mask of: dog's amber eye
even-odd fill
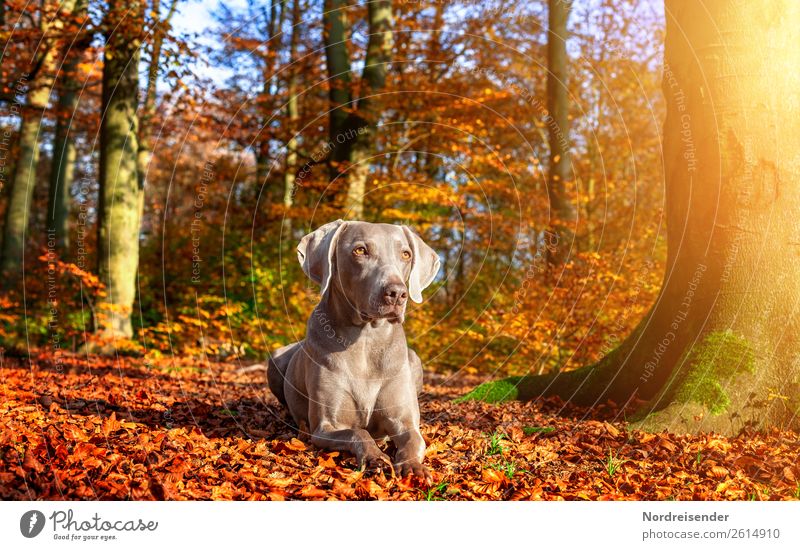
[[[410,251],[404,250],[401,255],[403,260],[405,260],[407,261],[411,259],[412,255]]]
[[[353,254],[357,256],[362,256],[367,255],[367,249],[363,246],[359,246],[353,250]]]

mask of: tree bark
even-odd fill
[[[28,104],[22,113],[18,141],[18,152],[5,215],[2,257],[0,268],[5,286],[21,277],[24,258],[24,251],[39,156],[38,136],[43,117],[44,109],[33,104],[33,93],[29,98]]]
[[[152,5],[154,24],[152,35],[151,58],[148,68],[148,79],[146,85],[143,103],[140,112],[138,130],[137,175],[141,189],[145,190],[147,175],[152,155],[152,139],[153,121],[156,112],[157,84],[161,54],[167,28],[176,10],[178,0],[172,0],[167,14],[163,20],[159,20],[160,0],[154,0]]]
[[[337,179],[344,164],[349,158],[349,149],[346,143],[339,143],[337,137],[346,135],[349,121],[348,109],[352,109],[351,100],[351,82],[350,61],[346,43],[347,37],[347,23],[346,12],[347,2],[343,0],[325,0],[323,18],[324,28],[323,32],[325,45],[326,63],[329,81],[329,100],[330,104],[329,125],[329,142],[333,145],[329,161],[331,180]]]
[[[548,258],[552,264],[563,264],[567,259],[577,222],[577,210],[573,205],[568,193],[568,185],[573,179],[573,170],[570,154],[570,137],[568,71],[569,61],[566,48],[567,26],[573,0],[549,0],[547,57],[548,63],[547,90],[547,111],[546,122],[548,129],[550,156],[547,188],[551,211],[551,223],[555,232],[559,237],[559,246],[549,249]]]
[[[289,75],[287,83],[288,101],[286,107],[289,137],[286,146],[286,153],[283,192],[284,217],[282,224],[282,235],[288,242],[292,242],[292,225],[289,211],[293,204],[294,191],[297,163],[297,123],[299,118],[296,62],[301,20],[300,0],[294,0],[292,11],[292,28],[289,47]]]
[[[256,190],[267,184],[267,178],[270,171],[270,129],[268,124],[271,117],[273,104],[271,100],[274,95],[275,68],[278,60],[279,49],[281,42],[281,36],[286,9],[286,0],[271,2],[266,31],[267,36],[266,45],[266,54],[263,72],[263,80],[262,91],[258,106],[262,121],[260,131],[255,143],[256,181]],[[272,200],[277,195],[273,192],[266,195]]]
[[[649,314],[618,348],[597,364],[562,374],[514,378],[476,388],[471,397],[534,399],[544,395],[556,395],[586,406],[608,399],[624,404],[634,397],[649,400],[639,413],[635,426],[646,429],[694,432],[704,430],[735,434],[746,428],[797,427],[800,404],[800,363],[797,359],[800,297],[800,188],[793,183],[800,178],[800,166],[794,160],[800,141],[796,126],[800,55],[799,3],[789,0],[761,4],[748,2],[674,0],[666,2],[667,27],[663,87],[667,103],[664,140],[668,258],[661,292]]]
[[[47,224],[48,233],[53,235],[57,252],[62,259],[67,257],[69,249],[69,214],[70,192],[74,178],[76,155],[74,139],[70,134],[78,101],[78,90],[79,82],[74,78],[78,63],[83,52],[89,44],[86,36],[76,36],[65,53],[65,58],[61,71],[61,83],[57,111],[57,120],[53,144],[53,153],[48,195]],[[76,0],[73,12],[79,16],[85,16],[86,4],[84,0]]]
[[[136,292],[136,275],[138,266],[141,194],[137,168],[138,143],[137,126],[138,66],[143,25],[143,13],[141,1],[110,2],[106,19],[107,31],[104,55],[100,157],[100,190],[98,236],[98,272],[101,280],[106,286],[106,294],[101,303],[102,314],[98,324],[103,336],[111,339],[119,337],[128,338],[132,336],[131,314]]]
[[[72,11],[75,0],[66,0],[58,4],[57,8],[61,13],[51,19],[49,14],[42,14],[40,26],[44,36],[42,43],[44,54],[34,65],[38,64],[39,68],[30,84],[26,106],[22,111],[18,142],[19,153],[16,160],[6,213],[4,226],[2,256],[0,260],[0,272],[6,287],[21,276],[26,238],[39,158],[39,136],[45,110],[47,109],[53,84],[57,49],[55,45],[56,39],[51,35],[57,35],[64,23],[62,15]]]
[[[361,82],[360,98],[353,103],[351,88],[350,61],[346,46],[346,22],[344,10],[346,2],[339,0],[325,0],[325,45],[330,87],[330,106],[329,141],[333,145],[329,160],[331,180],[337,179],[346,171],[347,190],[344,207],[349,218],[358,219],[363,217],[365,192],[371,157],[375,149],[375,126],[380,115],[379,100],[374,96],[384,88],[393,45],[393,20],[391,0],[375,0],[368,3],[368,28],[369,36]]]
[[[368,5],[369,38],[362,77],[360,96],[351,128],[355,130],[350,142],[350,170],[345,207],[349,217],[356,219],[363,218],[366,183],[371,163],[370,158],[375,152],[376,125],[380,115],[380,99],[372,96],[379,93],[385,86],[388,64],[391,60],[391,55],[393,44],[393,21],[391,0],[372,0]]]

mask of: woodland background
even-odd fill
[[[554,126],[547,107],[547,3],[527,2],[513,7],[492,2],[393,2],[393,25],[383,86],[364,119],[369,125],[368,172],[361,219],[412,224],[442,256],[443,269],[426,304],[409,315],[409,339],[432,370],[500,373],[547,372],[598,359],[633,327],[657,292],[665,254],[661,229],[662,177],[659,134],[663,115],[659,68],[663,23],[658,3],[589,1],[575,4],[569,19],[567,96],[572,158],[564,187],[578,213],[573,238],[560,240],[567,264],[553,268],[546,258],[554,220],[548,196],[549,134]],[[322,2],[290,0],[279,2],[127,4],[118,31],[142,41],[138,73],[138,147],[144,151],[141,229],[122,238],[139,241],[139,264],[123,268],[135,272],[136,300],[130,307],[135,331],[117,349],[158,359],[179,355],[258,358],[301,335],[317,293],[298,267],[293,249],[302,234],[348,212],[347,189],[347,160],[328,154],[339,133],[329,130],[329,112],[353,115],[352,104],[331,112],[330,94],[346,86],[354,99],[368,94],[370,74],[363,69],[371,30],[366,5],[340,3],[347,35],[344,45],[352,66],[344,85],[327,71]],[[3,37],[4,126],[8,137],[27,113],[26,95],[40,82],[48,91],[35,137],[39,150],[24,241],[24,299],[18,283],[4,298],[0,329],[6,349],[48,346],[74,351],[91,338],[97,317],[108,309],[108,274],[97,276],[104,34],[118,7],[78,1],[75,6],[5,2]],[[52,173],[74,159],[74,172],[60,183],[67,215],[49,247],[47,230],[59,221],[47,189],[60,186]],[[5,139],[4,187],[10,187],[19,141]],[[70,157],[59,153],[57,134],[65,128]],[[9,209],[8,192],[4,192],[0,209]],[[210,14],[212,20],[194,21],[195,14]]]

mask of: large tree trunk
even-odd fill
[[[800,297],[800,189],[795,183],[800,176],[796,153],[800,148],[800,134],[797,130],[800,51],[796,46],[800,40],[800,3],[788,0],[767,3],[675,0],[666,2],[667,28],[663,85],[667,103],[664,142],[668,258],[662,290],[650,313],[620,346],[598,364],[560,375],[514,378],[477,388],[472,397],[533,399],[553,393],[587,406],[609,398],[623,404],[635,396],[649,400],[639,415],[638,426],[653,430],[738,432],[747,427],[796,426],[800,407],[800,362],[798,358],[798,301]]]
[[[559,245],[549,250],[548,258],[552,264],[561,264],[566,260],[571,246],[577,221],[577,212],[568,195],[568,185],[573,179],[573,170],[570,154],[570,138],[568,72],[569,61],[566,47],[567,25],[571,8],[572,0],[549,0],[547,57],[548,63],[547,90],[547,121],[550,155],[547,187],[551,210],[550,214],[554,231],[559,237]]]
[[[78,36],[69,45],[71,51],[65,52],[66,57],[61,69],[61,83],[57,111],[57,120],[53,144],[53,153],[48,196],[47,221],[48,234],[53,236],[58,253],[63,259],[67,256],[69,248],[69,229],[68,225],[69,215],[70,190],[73,182],[76,153],[74,135],[70,135],[78,102],[78,88],[80,84],[74,77],[82,53],[89,44],[87,38]],[[76,0],[74,8],[75,15],[85,16],[86,6],[85,0]]]
[[[56,4],[43,4],[50,9],[56,8],[60,14],[42,13],[40,25],[44,36],[41,47],[43,52],[41,59],[34,62],[39,67],[31,82],[27,98],[27,105],[23,108],[18,140],[19,153],[16,160],[6,213],[4,226],[2,256],[0,260],[0,272],[5,286],[18,278],[21,273],[27,231],[39,157],[39,136],[44,114],[47,108],[52,87],[57,49],[55,45],[60,31],[64,24],[63,15],[72,11],[75,1],[67,0]]]
[[[138,67],[143,23],[142,4],[138,1],[124,3],[110,2],[106,20],[107,30],[103,72],[103,116],[101,124],[100,161],[100,189],[98,239],[98,270],[101,280],[106,286],[106,295],[101,303],[102,311],[99,325],[104,336],[111,338],[132,336],[131,314],[136,291],[136,275],[138,267],[141,191],[137,173],[137,157],[138,153],[137,126]]]

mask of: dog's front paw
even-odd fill
[[[409,475],[413,475],[422,479],[429,485],[433,480],[430,470],[417,459],[410,459],[404,461],[395,463],[394,468],[398,476],[403,477]]]
[[[380,472],[385,472],[387,471],[394,475],[394,469],[390,458],[378,449],[368,452],[358,458],[359,464],[359,468]]]

